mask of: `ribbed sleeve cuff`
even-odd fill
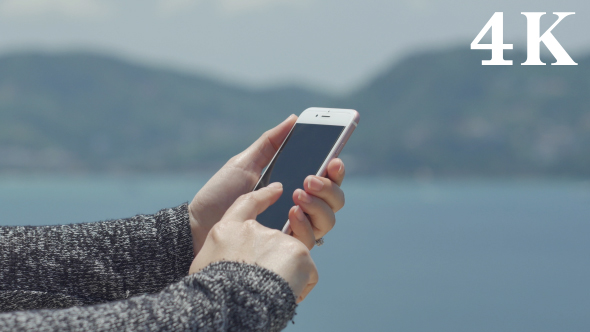
[[[223,278],[222,284],[225,289],[224,293],[228,294],[230,303],[230,314],[234,326],[240,326],[237,330],[248,331],[279,331],[285,328],[288,322],[293,319],[297,305],[295,296],[287,281],[277,274],[265,268],[255,265],[225,261],[211,264],[197,274],[205,275],[214,279]]]
[[[155,214],[159,246],[164,252],[162,256],[167,258],[168,262],[165,263],[175,277],[174,279],[178,280],[187,275],[191,264],[194,258],[193,242],[188,213],[188,202],[176,207],[162,210]]]

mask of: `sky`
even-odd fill
[[[590,50],[590,1],[585,0],[504,0],[490,1],[456,0],[445,1],[435,0],[195,0],[0,0],[0,54],[22,51],[64,52],[71,51],[92,51],[120,57],[137,62],[172,68],[186,72],[203,74],[226,81],[257,87],[269,87],[287,84],[299,84],[327,92],[345,93],[360,87],[377,74],[413,52],[450,47],[468,47],[495,11],[504,11],[504,33],[506,42],[513,42],[516,48],[525,48],[526,18],[519,13],[526,11],[547,12],[542,21],[542,32],[557,19],[551,12],[577,12],[557,25],[553,33],[572,57]]]

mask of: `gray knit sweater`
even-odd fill
[[[293,318],[295,307],[295,298],[287,282],[275,273],[257,266],[233,262],[213,263],[199,273],[186,276],[193,258],[192,240],[186,203],[176,208],[163,210],[153,215],[139,215],[132,218],[93,223],[35,227],[0,227],[0,312],[0,331],[119,331],[123,330],[162,331],[279,331]]]

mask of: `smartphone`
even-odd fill
[[[293,192],[298,188],[302,189],[305,178],[310,175],[325,176],[328,163],[340,153],[359,122],[360,117],[357,111],[346,109],[318,108],[308,108],[302,113],[277,152],[262,174],[254,190],[257,190],[275,182],[281,182],[283,186],[283,193],[277,201],[257,217],[257,221],[266,227],[281,230],[288,235],[291,231],[289,226],[288,215],[289,211],[294,204],[292,197]]]

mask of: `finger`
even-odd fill
[[[316,266],[315,267],[315,263],[312,268],[313,268],[312,274],[311,274],[309,282],[303,290],[298,298],[296,302],[299,303],[304,300],[311,291],[317,284],[319,280],[319,278]]]
[[[338,158],[335,158],[329,162],[327,169],[326,177],[333,181],[334,182],[339,186],[341,185],[345,175],[345,169],[344,164],[342,160]]]
[[[293,237],[301,241],[310,250],[314,247],[315,243],[315,237],[313,229],[310,222],[302,210],[299,206],[295,206],[290,209],[289,214],[289,219]]]
[[[259,175],[263,168],[267,166],[274,156],[287,136],[297,120],[297,116],[292,114],[280,124],[273,128],[267,131],[249,147],[237,157],[236,162],[240,164],[245,168]]]
[[[296,205],[299,205],[303,211],[307,214],[314,231],[315,239],[319,239],[330,231],[334,226],[336,221],[334,213],[329,205],[321,199],[308,194],[301,189],[296,189],[293,195],[293,199]]]
[[[311,283],[307,285],[306,286],[296,301],[296,303],[299,303],[303,301],[315,286],[318,283],[311,284]]]
[[[222,219],[222,220],[227,220],[244,221],[250,219],[254,219],[271,205],[275,203],[281,195],[283,189],[281,183],[275,182],[261,189],[243,195],[238,198],[227,211]]]
[[[345,204],[345,196],[342,190],[336,183],[329,179],[321,177],[315,176],[308,176],[304,181],[304,189],[307,193],[319,198],[325,201],[332,209],[335,212],[339,211]]]

